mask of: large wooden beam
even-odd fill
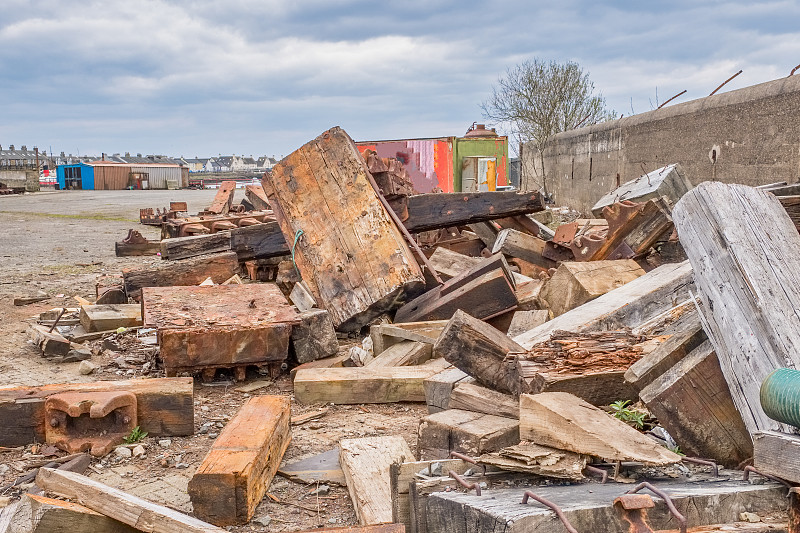
[[[288,397],[276,396],[257,396],[249,399],[229,422],[219,436],[187,486],[195,515],[216,525],[223,526],[247,523],[254,514],[279,466],[290,440],[290,402]]]
[[[413,458],[413,452],[401,436],[384,436],[355,439],[344,439],[340,441],[340,463],[346,479],[349,493],[358,518],[361,525],[372,525],[392,522],[392,506],[390,472],[390,466],[394,463],[402,463]]]
[[[82,505],[102,514],[143,531],[149,531],[155,533],[223,533],[227,530],[212,525],[169,508],[142,499],[79,474],[57,470],[41,468],[36,478],[36,484],[43,489],[80,501]]]
[[[800,315],[797,310],[800,293],[800,235],[776,197],[769,193],[741,185],[728,185],[717,182],[704,182],[682,197],[672,212],[681,242],[694,269],[695,281],[701,297],[705,329],[715,349],[734,401],[750,434],[763,430],[790,431],[790,427],[769,418],[761,407],[759,396],[762,381],[775,369],[785,367],[800,368]]]
[[[542,269],[554,268],[558,263],[542,256],[546,241],[535,236],[512,229],[505,229],[500,231],[492,248],[492,253],[503,253],[510,256],[521,259],[534,265]]]
[[[800,436],[772,431],[756,432],[753,436],[754,445],[753,460],[753,466],[761,472],[784,479],[796,484],[800,482]]]
[[[60,531],[74,533],[135,533],[139,530],[76,503],[64,501],[33,494],[24,494],[14,509],[6,508],[5,512],[11,514],[8,525],[9,529],[4,528],[0,518],[0,533],[52,533]]]
[[[639,397],[687,455],[712,459],[730,468],[735,468],[753,455],[752,441],[733,402],[718,361],[710,342],[705,341],[670,369],[642,390]]]
[[[160,251],[162,260],[177,260],[190,258],[208,254],[224,252],[230,251],[230,245],[231,235],[230,231],[221,231],[216,233],[195,235],[165,239],[160,242]]]
[[[321,368],[308,368],[297,371],[294,380],[294,392],[296,400],[305,404],[332,402],[337,404],[386,403],[408,401],[425,402],[424,380],[443,370],[443,366],[439,361],[417,366],[389,367]]]
[[[413,298],[423,290],[424,278],[413,254],[399,229],[390,218],[370,184],[367,167],[349,136],[339,127],[331,129],[286,157],[261,181],[286,241],[294,246],[294,259],[303,279],[317,302],[329,312],[337,329],[356,331],[377,317],[396,308],[403,300]]]
[[[241,261],[282,256],[290,253],[290,249],[277,221],[266,222],[266,223],[243,227],[231,230],[230,239],[230,249],[235,252]]]
[[[417,445],[421,460],[440,459],[448,459],[453,451],[473,456],[496,451],[519,443],[519,421],[515,419],[451,408],[422,418],[418,430]]]
[[[518,192],[510,191],[496,192],[457,193],[438,193],[415,195],[408,198],[409,218],[403,223],[410,232],[415,233],[436,229],[470,224],[500,218],[531,213],[545,210],[541,195],[537,192]]]
[[[239,266],[237,255],[232,252],[226,252],[173,263],[167,263],[140,269],[123,270],[123,277],[125,290],[128,296],[139,299],[142,287],[190,286],[199,284],[209,277],[217,284],[222,283],[238,272]]]
[[[514,338],[516,342],[526,349],[540,342],[548,340],[553,331],[562,330],[577,332],[621,329],[625,327],[634,327],[668,310],[689,297],[689,291],[693,288],[692,271],[691,265],[686,261],[682,263],[663,265],[632,281],[535,328]]]
[[[10,387],[0,388],[0,446],[16,446],[45,441],[45,399],[55,394],[70,392],[110,392],[125,391],[133,393],[137,400],[137,419],[142,431],[148,432],[152,436],[170,435],[179,436],[192,435],[194,431],[193,378],[158,378],[152,379],[109,381],[99,381],[90,383],[56,384],[34,387]]]

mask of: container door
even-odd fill
[[[462,162],[461,187],[461,192],[476,192],[478,183],[478,170],[479,162],[477,157],[465,157]]]
[[[483,192],[496,190],[496,158],[491,158],[483,157],[478,159],[478,191]]]

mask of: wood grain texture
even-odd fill
[[[473,377],[482,384],[495,390],[512,393],[518,392],[517,381],[513,373],[513,362],[506,361],[506,355],[511,352],[525,352],[524,348],[507,336],[486,323],[471,316],[460,309],[454,315],[434,346],[434,357],[441,357]]]
[[[45,412],[44,406],[46,398],[51,395],[66,392],[115,391],[129,391],[137,396],[137,418],[142,430],[148,432],[152,436],[182,436],[194,434],[194,425],[193,382],[192,378],[157,378],[69,384],[54,384],[36,387],[8,387],[0,388],[0,446],[13,446],[24,445],[45,440],[44,420]]]
[[[457,409],[449,409],[424,417],[420,420],[417,443],[420,460],[448,459],[451,452],[457,452],[472,456],[499,450],[519,443],[519,421],[515,419]]]
[[[453,367],[444,370],[424,380],[423,385],[429,413],[434,413],[448,408],[452,392],[459,383],[470,383],[476,380],[458,368]]]
[[[753,458],[753,466],[760,471],[794,483],[800,483],[800,436],[792,434],[770,431],[763,431],[753,434],[754,453]]]
[[[300,314],[301,323],[293,326],[291,334],[292,347],[296,358],[299,363],[305,363],[334,356],[338,353],[339,348],[338,341],[330,316],[327,311],[318,309],[311,309]]]
[[[546,310],[519,310],[514,312],[506,334],[510,337],[526,332],[547,322],[550,318],[550,313]]]
[[[428,360],[432,357],[432,343],[427,343],[405,340],[393,345],[379,354],[368,362],[365,366],[370,368],[385,367],[412,366],[421,364]]]
[[[800,299],[800,257],[796,252],[800,247],[800,235],[777,198],[769,193],[744,186],[705,182],[686,194],[675,207],[673,215],[680,239],[694,270],[695,279],[703,305],[704,327],[716,352],[734,402],[751,434],[760,430],[790,431],[788,427],[767,417],[760,406],[759,391],[764,378],[779,367],[800,368],[800,313],[796,304]]]
[[[155,533],[223,533],[225,530],[179,512],[134,496],[79,474],[44,468],[40,468],[35,484],[44,489],[78,501],[83,505],[97,512],[129,525],[139,530]]]
[[[692,268],[688,261],[681,263],[663,265],[632,281],[564,314],[514,338],[516,342],[527,349],[540,342],[547,340],[554,331],[563,330],[576,332],[610,330],[636,326],[668,310],[688,298],[689,292],[693,287]]]
[[[185,259],[207,254],[225,252],[230,251],[231,234],[230,231],[221,231],[216,233],[195,235],[165,239],[161,241],[160,246],[161,260],[176,260]]]
[[[289,254],[290,248],[281,230],[279,223],[275,221],[237,228],[230,231],[230,249],[237,254],[240,261],[277,257]]]
[[[276,396],[256,396],[249,399],[229,422],[219,436],[190,481],[188,487],[195,515],[218,526],[225,526],[245,523],[251,519],[277,471],[291,438],[290,427],[290,402],[288,397]]]
[[[370,337],[373,343],[373,351],[376,356],[393,345],[404,340],[433,344],[436,340],[448,322],[447,320],[438,320],[436,321],[410,322],[391,324],[381,324],[370,326]]]
[[[352,140],[340,127],[329,130],[286,157],[261,181],[286,241],[294,243],[299,230],[303,232],[296,245],[295,262],[316,301],[329,312],[337,329],[357,330],[381,314],[393,309],[406,298],[410,299],[420,293],[424,284],[423,275],[401,233],[382,206],[367,177],[368,171]]]
[[[618,260],[575,262],[564,262],[559,265],[555,273],[546,283],[540,295],[540,299],[556,317],[566,312],[622,286],[645,274],[644,270],[633,260],[624,259]]]
[[[340,463],[346,479],[349,491],[360,525],[372,525],[392,522],[392,500],[391,496],[390,467],[393,463],[401,463],[413,458],[413,452],[401,436],[385,436],[354,439],[341,439],[340,444]]]
[[[579,481],[584,478],[583,472],[588,461],[587,457],[574,453],[529,443],[525,443],[508,447],[494,453],[482,455],[479,459],[480,463],[500,468],[504,470],[528,473],[541,476]]]
[[[520,395],[520,437],[538,444],[613,461],[637,461],[653,465],[665,465],[680,462],[680,456],[662,447],[651,439],[616,418],[573,395],[562,392],[553,392],[530,395],[526,394]]]
[[[139,530],[103,515],[79,504],[32,494],[23,494],[22,498],[12,511],[7,529],[0,524],[0,532],[7,533],[52,533],[56,532],[87,533],[103,532],[112,533],[134,533]]]
[[[443,370],[442,363],[429,363],[424,365],[398,367],[308,368],[297,371],[294,380],[294,391],[297,401],[305,404],[331,402],[337,404],[392,403],[406,401],[425,402],[424,380]]]
[[[414,195],[408,198],[409,218],[403,223],[410,232],[417,233],[434,229],[467,225],[494,219],[542,211],[544,207],[541,196],[538,192],[493,191],[489,192],[461,193],[438,193]]]
[[[718,361],[710,342],[706,340],[682,359],[673,367],[657,378],[640,392],[640,397],[650,411],[681,447],[682,451],[689,456],[711,459],[729,468],[736,468],[739,464],[753,456],[752,442],[740,415],[733,403]]]
[[[554,268],[557,264],[553,261],[542,256],[546,241],[535,236],[512,229],[505,229],[499,232],[492,248],[492,253],[503,253],[510,256],[518,258],[544,269]]]
[[[511,395],[502,393],[471,383],[459,383],[453,389],[449,399],[448,408],[457,409],[500,416],[519,420],[519,400]]]
[[[120,327],[136,327],[142,325],[142,312],[141,305],[137,304],[103,304],[99,305],[85,305],[81,306],[80,317],[81,324],[86,332],[93,332],[115,330]]]
[[[197,285],[210,276],[216,285],[222,283],[238,272],[239,268],[237,256],[233,251],[185,260],[174,263],[170,263],[133,270],[123,270],[124,287],[128,296],[139,300],[141,293],[141,288],[146,287],[187,286]]]

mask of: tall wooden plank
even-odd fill
[[[276,396],[254,396],[247,401],[220,434],[189,483],[188,489],[195,515],[216,525],[223,526],[245,523],[251,519],[277,470],[290,441],[290,402],[288,397]]]
[[[760,384],[774,370],[781,367],[800,368],[800,254],[800,235],[778,199],[769,193],[741,185],[728,185],[717,182],[705,182],[683,196],[674,209],[673,215],[680,239],[694,270],[695,281],[701,297],[705,329],[714,347],[734,401],[751,435],[758,430],[790,431],[788,427],[769,418],[761,407],[759,396]]]
[[[360,524],[371,525],[393,522],[390,473],[390,466],[394,463],[401,463],[415,459],[413,452],[401,436],[384,436],[355,439],[344,439],[340,441],[340,463],[346,478],[349,492]]]
[[[295,247],[294,259],[303,278],[316,301],[329,312],[338,330],[357,330],[381,314],[393,309],[404,300],[418,295],[424,287],[423,275],[401,233],[384,209],[367,178],[368,171],[352,140],[341,128],[334,127],[286,157],[263,178],[262,183],[287,243]]]

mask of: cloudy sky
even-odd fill
[[[509,67],[529,58],[577,61],[586,69],[611,108],[626,115],[647,111],[685,88],[688,92],[675,102],[702,97],[741,68],[744,72],[723,90],[734,89],[786,76],[800,61],[800,2],[659,1],[519,0],[406,0],[402,2],[347,0],[107,0],[0,0],[0,145],[34,145],[56,152],[91,154],[123,152],[196,156],[224,154],[285,155],[331,126],[340,125],[356,140],[461,135],[473,121],[481,121],[480,105],[499,76]]]

